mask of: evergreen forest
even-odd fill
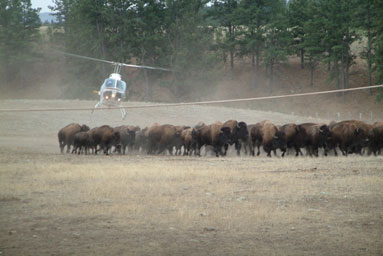
[[[142,99],[151,100],[151,83],[158,83],[169,88],[178,96],[193,90],[195,85],[206,84],[223,75],[218,71],[223,66],[227,67],[224,75],[229,79],[233,79],[238,61],[246,58],[255,76],[259,72],[266,72],[268,79],[267,88],[272,94],[274,85],[273,81],[276,67],[287,64],[291,55],[299,58],[301,69],[310,70],[310,86],[315,86],[315,73],[319,65],[326,66],[329,75],[328,80],[334,83],[334,89],[349,88],[350,70],[357,58],[363,59],[367,68],[367,76],[365,86],[383,83],[383,1],[379,0],[207,0],[53,0],[50,8],[56,17],[56,22],[43,25],[39,18],[39,9],[33,9],[30,0],[0,0],[0,89],[11,86],[21,89],[31,85],[31,75],[43,58],[46,64],[55,62],[58,58],[65,59],[65,65],[60,67],[67,75],[62,82],[75,81],[78,93],[91,89],[97,89],[104,78],[112,71],[109,65],[59,55],[59,51],[119,62],[168,68],[172,70],[171,74],[159,71],[140,70],[128,84],[139,81],[144,88]],[[363,42],[363,49],[356,55],[351,46],[356,42]],[[383,91],[373,94],[378,101],[383,99]]]

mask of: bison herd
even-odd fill
[[[229,148],[233,146],[238,156],[242,152],[247,155],[255,156],[255,151],[257,147],[257,155],[261,154],[260,147],[271,158],[272,151],[277,157],[277,150],[282,151],[282,157],[288,152],[294,150],[296,156],[303,155],[302,148],[310,156],[319,156],[320,150],[326,157],[330,151],[337,156],[339,149],[343,155],[354,154],[379,155],[383,146],[383,122],[377,122],[373,124],[369,124],[362,121],[350,120],[338,122],[324,123],[306,123],[298,124],[290,123],[282,125],[277,125],[267,120],[254,124],[230,120],[224,123],[218,122],[208,125],[201,122],[192,127],[188,126],[176,126],[168,124],[160,125],[156,123],[149,127],[141,128],[137,126],[125,125],[114,128],[106,125],[90,129],[88,126],[75,123],[70,124],[60,130],[58,136],[61,153],[63,153],[65,145],[67,153],[85,154],[102,152],[104,154],[124,154],[134,152],[142,152],[153,155],[166,153],[178,155],[201,155],[201,148],[212,149],[217,157],[226,155]]]

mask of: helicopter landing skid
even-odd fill
[[[120,111],[122,119],[123,120],[124,120],[127,114],[125,110],[125,108],[121,107],[120,106]]]
[[[101,105],[99,101],[94,107],[94,108],[91,113],[92,114],[93,114],[95,109],[99,107]]]
[[[121,107],[120,106],[120,111],[122,119],[123,120],[125,119],[127,114],[125,108]],[[95,109],[99,107],[101,107],[99,106],[103,104],[102,103],[98,102],[95,106],[91,113],[92,114],[93,114]]]

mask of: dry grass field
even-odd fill
[[[103,124],[118,125],[127,123],[145,126],[155,122],[192,125],[202,120],[207,123],[219,120],[223,121],[233,118],[251,123],[269,119],[276,123],[314,121],[291,116],[248,110],[219,107],[187,107],[181,108],[148,109],[130,111],[126,120],[121,123],[118,111],[98,111],[93,116],[88,112],[0,113],[0,255],[348,255],[383,255],[383,157],[324,157],[314,158],[289,156],[285,158],[249,157],[238,157],[231,155],[225,158],[210,157],[148,156],[140,154],[103,156],[60,154],[56,136],[59,129],[71,122],[85,123],[92,127]],[[94,102],[80,101],[21,101],[0,101],[0,108],[91,107]]]

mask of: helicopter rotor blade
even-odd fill
[[[171,71],[170,69],[155,67],[140,65],[129,64],[121,63],[117,63],[120,64],[123,66],[129,67],[140,68],[145,69],[158,70],[167,71]]]
[[[78,58],[82,58],[82,59],[95,61],[102,62],[114,65],[118,65],[123,66],[137,68],[155,70],[168,71],[172,71],[172,70],[164,68],[147,66],[143,65],[139,65],[129,64],[111,61],[84,56],[75,54],[58,51],[60,53],[64,55],[65,55]]]
[[[89,60],[95,61],[102,62],[110,64],[118,64],[117,62],[109,61],[95,58],[79,55],[70,53],[62,52],[61,51],[58,53],[62,53],[61,54],[73,57],[80,58],[84,59]]]

